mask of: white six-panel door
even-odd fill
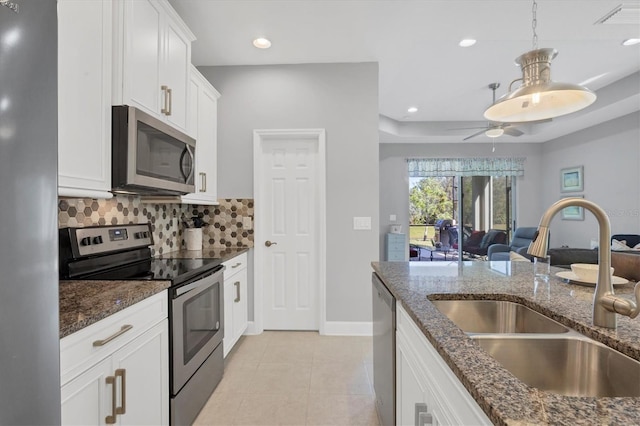
[[[256,179],[256,238],[257,267],[261,272],[255,283],[262,288],[263,329],[280,330],[318,330],[320,323],[320,246],[321,222],[324,217],[321,199],[321,181],[320,146],[317,136],[312,138],[305,135],[287,134],[281,136],[273,135],[262,139],[257,150],[260,177]]]

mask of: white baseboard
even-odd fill
[[[247,328],[243,334],[244,335],[254,335],[261,334],[261,331],[259,334],[256,329],[255,322],[253,321],[248,321],[248,323]]]
[[[349,322],[327,321],[324,327],[324,335],[332,335],[355,336],[372,336],[372,322]]]

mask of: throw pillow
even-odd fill
[[[612,242],[611,250],[616,251],[622,251],[629,250],[632,248],[626,245],[626,240],[618,241],[620,240],[613,239]]]

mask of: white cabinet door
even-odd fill
[[[225,358],[235,344],[234,336],[233,315],[233,302],[234,296],[233,287],[230,280],[226,279],[224,281],[224,326],[223,349],[223,355]]]
[[[188,131],[196,140],[196,177],[195,181],[196,193],[186,195],[182,199],[184,203],[213,205],[218,204],[217,199],[217,102],[220,95],[206,79],[192,65],[190,84],[190,106],[188,121]]]
[[[169,109],[166,113],[167,120],[175,126],[186,131],[187,127],[188,91],[189,87],[190,51],[191,41],[182,35],[176,25],[171,21],[167,19],[164,34],[164,63],[161,69],[161,85],[167,86],[169,95],[168,103]]]
[[[166,319],[112,355],[113,367],[117,378],[118,400],[118,407],[123,407],[122,414],[118,415],[119,425],[165,425],[169,423],[168,364],[168,322]]]
[[[161,55],[161,33],[162,15],[161,11],[154,2],[145,0],[123,2],[124,10],[124,21],[122,26],[125,57],[123,63],[123,95],[126,101],[122,103],[140,108],[151,114],[157,114],[160,110],[161,100],[160,77]]]
[[[244,253],[228,261],[224,262],[226,268],[224,278],[224,328],[223,355],[226,357],[229,352],[247,329],[248,321],[247,286],[248,277],[247,272],[247,254]]]
[[[96,198],[111,198],[111,143],[112,26],[113,26],[111,1],[58,0],[58,182],[60,196]]]
[[[106,380],[108,376],[112,375],[111,359],[107,358],[66,384],[61,389],[62,425],[80,425],[84,426],[95,425],[105,425],[106,417],[112,414],[112,392],[114,384],[107,384]]]
[[[424,393],[424,389],[406,352],[405,343],[400,336],[397,341],[396,362],[396,415],[397,425],[407,426],[411,426],[415,424],[415,416],[416,404],[425,403]]]
[[[189,73],[191,58],[191,42],[196,39],[166,0],[138,0],[134,1],[114,0],[116,19],[116,43],[114,47],[114,86],[112,102],[116,105],[124,104],[137,107],[159,119],[167,122],[181,131],[187,132]]]
[[[402,425],[416,425],[416,404],[424,404],[420,410],[427,413],[419,424],[438,425],[488,425],[492,423],[454,374],[400,304],[396,303],[397,320],[396,337],[396,382],[397,424]]]
[[[247,269],[243,269],[233,276],[231,280],[234,292],[233,307],[233,335],[238,339],[246,330],[248,323],[247,287]]]

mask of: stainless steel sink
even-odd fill
[[[598,397],[640,397],[640,363],[600,343],[581,337],[531,338],[530,337],[492,336],[473,336],[479,345],[516,377],[528,385],[543,390],[569,396]]]
[[[569,329],[557,322],[521,304],[505,301],[481,300],[431,300],[436,308],[455,323],[459,328],[468,333],[567,333]]]

